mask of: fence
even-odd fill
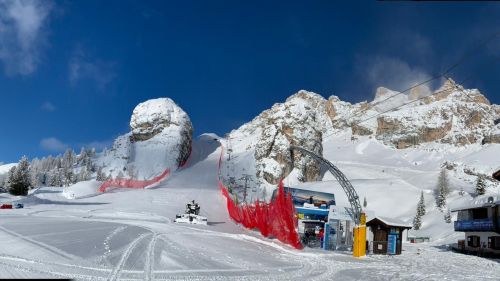
[[[227,209],[231,219],[249,229],[258,229],[263,236],[268,237],[275,237],[280,241],[299,249],[303,249],[297,230],[297,220],[295,216],[295,210],[291,194],[285,192],[282,180],[278,188],[278,195],[269,203],[257,200],[253,203],[249,204],[245,202],[242,204],[236,204],[227,188],[222,182],[220,171],[223,153],[223,148],[221,152],[218,165],[218,173],[219,177],[218,184],[221,191],[227,202]]]
[[[122,187],[127,188],[142,189],[147,187],[151,187],[167,178],[170,173],[170,169],[166,169],[163,173],[156,177],[150,180],[146,180],[140,181],[142,180],[126,179],[113,179],[105,181],[99,188],[98,191],[102,193],[106,191],[110,187]]]

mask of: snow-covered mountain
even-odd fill
[[[427,88],[417,87],[408,94],[403,94],[384,88],[378,88],[373,101],[354,104],[340,100],[336,95],[326,99],[314,93],[302,90],[288,98],[284,103],[275,104],[272,108],[263,112],[250,122],[231,132],[226,142],[229,151],[222,166],[222,173],[228,185],[232,185],[241,199],[245,184],[253,189],[247,200],[265,197],[269,198],[275,184],[283,177],[285,185],[296,186],[321,191],[334,192],[339,204],[348,204],[347,199],[331,174],[321,170],[317,162],[296,152],[292,155],[289,150],[290,145],[302,146],[321,155],[339,167],[352,182],[361,197],[367,198],[369,211],[381,216],[396,217],[409,222],[413,219],[420,194],[423,190],[428,211],[423,220],[421,235],[429,235],[435,239],[454,240],[453,227],[443,221],[443,211],[435,207],[434,191],[440,170],[446,168],[450,181],[451,191],[446,208],[452,208],[473,200],[475,193],[474,187],[478,176],[485,176],[487,185],[487,195],[496,195],[500,190],[499,183],[491,178],[492,173],[500,168],[500,151],[498,121],[500,117],[500,106],[491,104],[477,89],[465,89],[451,80],[447,80],[438,90],[432,93]]]
[[[389,148],[405,149],[411,147],[426,148],[423,144],[438,143],[448,144],[450,149],[478,144],[499,143],[500,138],[499,133],[500,106],[491,104],[477,89],[465,89],[451,80],[447,80],[442,87],[433,93],[423,86],[415,88],[407,95],[381,87],[377,90],[374,101],[354,104],[342,101],[336,95],[326,99],[319,95],[302,90],[288,98],[285,103],[277,104],[262,113],[250,122],[229,133],[233,153],[247,153],[253,149],[255,176],[271,184],[276,184],[279,180],[292,174],[297,181],[311,181],[320,178],[320,169],[314,161],[299,154],[292,160],[288,149],[291,144],[301,146],[321,154],[327,137],[351,134],[353,139],[365,136],[378,140]]]

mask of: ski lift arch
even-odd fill
[[[329,170],[339,183],[347,196],[351,207],[351,215],[356,225],[360,225],[361,214],[362,212],[361,206],[358,195],[356,191],[350,182],[344,174],[333,164],[329,161],[313,152],[304,148],[296,146],[290,146],[291,158],[293,162],[293,151],[298,151],[304,154],[309,156],[313,159],[319,162],[321,165]]]

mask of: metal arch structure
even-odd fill
[[[325,167],[332,173],[343,189],[347,196],[352,210],[351,214],[356,225],[360,225],[361,214],[362,212],[361,206],[358,195],[356,191],[350,182],[344,174],[334,165],[329,161],[320,156],[313,152],[303,148],[295,146],[290,146],[289,150],[292,154],[292,162],[293,160],[293,151],[295,150],[305,154],[309,156],[320,163],[321,165]]]

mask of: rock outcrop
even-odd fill
[[[151,178],[160,174],[166,169],[175,170],[188,159],[191,149],[193,127],[187,114],[169,98],[159,98],[140,103],[133,111],[130,122],[131,132],[117,138],[111,150],[107,151],[98,164],[104,167],[105,171],[114,178],[121,177],[143,180]]]
[[[257,168],[256,176],[265,180],[271,184],[277,184],[279,180],[289,175],[293,169],[297,169],[298,173],[297,177],[299,181],[313,181],[318,179],[320,174],[320,168],[319,163],[299,153],[293,153],[293,159],[289,149],[291,145],[303,147],[310,150],[322,156],[322,132],[326,126],[331,126],[330,120],[326,114],[325,103],[325,99],[318,95],[305,91],[301,91],[287,99],[286,103],[274,105],[270,110],[266,111],[259,116],[261,125],[262,131],[256,145],[254,154]]]

